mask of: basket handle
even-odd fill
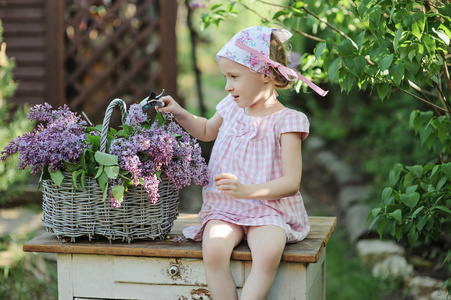
[[[122,116],[121,119],[122,124],[125,124],[127,116],[127,114],[126,103],[121,99],[117,98],[113,100],[112,100],[107,108],[103,122],[102,127],[101,135],[100,150],[101,152],[105,152],[106,150],[107,134],[109,126],[110,120],[113,110],[113,109],[117,104],[120,107]]]

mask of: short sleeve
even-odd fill
[[[234,110],[239,109],[238,105],[233,101],[233,97],[229,94],[229,95],[225,97],[222,101],[218,103],[216,107],[216,111],[220,114],[223,119],[227,119],[233,112]]]
[[[287,115],[285,115],[280,125],[280,134],[291,132],[299,132],[301,135],[301,139],[304,140],[308,137],[310,124],[307,117],[304,113],[294,110],[290,109]]]

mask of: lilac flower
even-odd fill
[[[111,142],[109,153],[118,156],[119,165],[121,169],[129,171],[131,175],[131,183],[134,185],[142,184],[144,189],[146,190],[152,203],[156,203],[159,197],[158,190],[160,182],[155,172],[164,172],[167,177],[172,181],[175,187],[179,189],[188,185],[193,181],[197,184],[206,185],[208,182],[208,176],[207,167],[204,159],[201,155],[201,150],[196,140],[191,138],[189,134],[180,127],[174,120],[171,114],[166,115],[168,125],[160,125],[156,122],[152,123],[150,127],[143,125],[146,117],[142,112],[141,107],[132,105],[130,109],[130,114],[127,119],[127,125],[132,126],[134,134],[126,137],[117,137]]]
[[[134,104],[130,106],[128,114],[126,119],[126,123],[127,125],[140,124],[146,121],[147,119],[147,114],[143,112],[142,106],[138,104]]]
[[[158,193],[159,184],[160,182],[155,174],[152,174],[154,175],[144,177],[144,182],[143,186],[146,191],[148,192],[149,196],[150,199],[153,204],[157,203],[158,199],[160,195]]]
[[[291,51],[291,52],[288,53],[288,58],[287,56],[288,63],[288,67],[293,69],[297,69],[300,63],[301,57],[302,57],[300,53]]]
[[[181,236],[177,236],[173,238],[173,241],[179,243],[183,242],[184,238]]]
[[[191,9],[195,9],[204,8],[206,7],[205,1],[199,0],[194,0],[189,2],[189,6]]]
[[[33,132],[24,133],[23,136],[11,141],[4,149],[1,153],[0,159],[4,161],[13,153],[19,152],[19,169],[24,169],[29,165],[31,174],[36,174],[46,166],[48,166],[50,172],[60,169],[64,166],[63,162],[67,161],[78,164],[80,156],[84,150],[90,147],[86,140],[85,128],[87,124],[79,115],[70,111],[67,105],[62,106],[56,110],[50,110],[53,108],[49,104],[45,103],[44,105],[37,105],[31,108],[27,116],[29,120],[37,119],[43,122],[47,122],[47,125],[39,124]]]
[[[119,208],[121,207],[121,203],[113,196],[113,191],[112,193],[113,186],[122,184],[122,180],[121,179],[115,180],[109,179],[108,183],[109,181],[108,193],[110,197],[110,205],[114,208]],[[125,197],[125,195],[123,198],[123,202]]]

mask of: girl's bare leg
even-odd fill
[[[206,277],[208,286],[214,300],[219,300],[223,299],[230,300],[237,299],[237,293],[236,286],[230,268],[230,260],[231,254],[234,248],[243,238],[243,230],[241,226],[218,220],[210,220],[206,226],[203,235],[202,251]]]
[[[262,300],[266,299],[272,287],[277,270],[280,263],[281,257],[285,247],[287,237],[285,231],[279,226],[268,225],[266,226],[253,227],[249,228],[247,235],[247,239],[252,255],[252,269],[244,285],[240,300]]]

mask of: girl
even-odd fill
[[[282,43],[292,36],[288,31],[263,27],[252,27],[240,31],[218,52],[216,59],[226,79],[225,90],[229,93],[216,107],[217,111],[210,120],[194,116],[177,104],[171,96],[162,97],[166,107],[158,108],[161,112],[170,112],[183,127],[194,137],[200,140],[209,141],[216,139],[209,162],[210,184],[203,189],[203,205],[199,215],[200,225],[187,228],[182,232],[188,238],[202,241],[204,265],[208,286],[214,299],[237,299],[236,286],[230,270],[230,259],[233,249],[245,236],[252,254],[252,269],[241,292],[241,299],[265,299],[269,293],[286,243],[301,241],[307,236],[310,226],[299,189],[302,170],[301,143],[308,136],[309,123],[305,114],[284,107],[277,99],[276,88],[290,88],[292,80],[301,79],[321,95],[327,93],[294,71],[286,67],[286,53]]]

